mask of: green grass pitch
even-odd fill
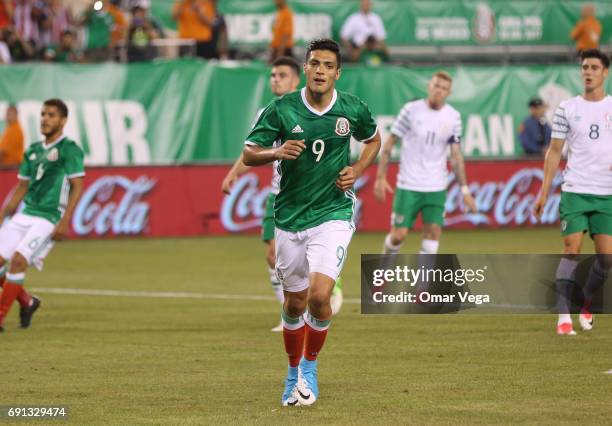
[[[345,303],[339,316],[335,317],[319,362],[320,400],[312,407],[280,408],[280,396],[287,362],[280,335],[268,331],[279,322],[279,307],[272,297],[264,261],[264,246],[254,235],[219,238],[206,238],[67,242],[58,244],[48,259],[44,273],[30,271],[25,283],[44,299],[30,330],[17,329],[18,306],[14,306],[5,324],[7,331],[0,338],[0,405],[66,405],[70,407],[69,424],[94,424],[264,424],[487,424],[496,423],[563,424],[568,423],[605,424],[612,418],[612,375],[603,374],[612,368],[612,317],[598,315],[593,332],[563,339],[554,335],[555,315],[361,316],[358,303]],[[557,253],[562,245],[556,229],[501,231],[448,231],[442,236],[441,253]],[[382,245],[383,234],[357,234],[352,242],[343,275],[345,298],[359,298],[359,253],[378,253]],[[200,297],[142,297],[49,293],[52,288],[98,290],[197,293]],[[418,251],[420,237],[414,233],[405,244],[403,252]],[[586,253],[593,249],[588,238],[584,246]]]

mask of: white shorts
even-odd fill
[[[0,256],[9,262],[14,253],[18,252],[25,257],[29,264],[33,264],[37,269],[42,270],[43,261],[50,251],[53,245],[51,235],[55,227],[53,223],[45,219],[21,213],[17,213],[0,227]]]
[[[347,256],[347,249],[355,229],[351,222],[339,220],[332,220],[312,228],[297,232],[283,231],[275,227],[276,257],[276,271],[278,279],[282,283],[284,290],[291,292],[299,292],[309,287],[309,274],[315,272],[324,274],[337,281]]]

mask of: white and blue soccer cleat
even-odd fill
[[[288,366],[288,372],[287,377],[285,380],[285,388],[281,400],[282,406],[295,406],[300,405],[298,401],[298,392],[297,387],[299,372],[299,368]]]
[[[319,392],[318,385],[317,360],[310,361],[303,357],[302,358],[299,367],[299,374],[297,386],[297,398],[300,405],[312,405],[317,400]]]

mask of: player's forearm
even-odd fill
[[[276,160],[276,152],[274,148],[269,149],[265,149],[260,147],[246,146],[243,151],[242,155],[243,161],[244,166],[258,166],[262,165],[267,164]]]
[[[381,154],[378,165],[377,173],[376,177],[380,179],[381,178],[386,178],[388,167],[390,160],[392,149],[397,140],[394,135],[390,135],[384,145]]]
[[[29,180],[20,179],[17,187],[13,193],[10,199],[5,208],[7,213],[11,214],[16,211],[17,208],[27,193],[29,185]]]
[[[541,193],[545,195],[549,193],[552,183],[552,181],[561,161],[562,151],[556,144],[551,144],[546,152],[544,163],[544,175],[541,189]]]
[[[70,179],[70,189],[68,201],[67,205],[66,210],[62,219],[68,222],[71,220],[73,214],[77,204],[82,194],[83,188],[83,179],[84,178],[80,177]]]
[[[239,177],[241,176],[245,173],[250,170],[251,167],[244,164],[243,159],[244,156],[242,152],[227,175],[232,176]]]
[[[460,186],[464,186],[467,185],[467,180],[465,168],[465,162],[463,156],[460,151],[454,151],[451,157],[451,166],[456,178],[456,179]]]
[[[377,156],[381,146],[381,141],[380,134],[377,132],[376,136],[371,141],[366,144],[361,153],[360,157],[356,163],[352,166],[354,170],[357,177],[361,176],[367,167],[368,167],[373,163]]]

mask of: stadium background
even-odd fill
[[[263,62],[275,5],[270,1],[225,0],[218,4],[227,22],[230,45],[241,56],[256,59],[222,62],[172,58],[178,52],[159,49],[160,59],[153,62],[86,64],[17,64],[1,67],[0,118],[11,101],[18,105],[27,144],[38,138],[38,117],[42,100],[58,95],[69,103],[71,113],[65,133],[83,146],[89,171],[87,190],[75,220],[83,223],[74,234],[85,237],[110,237],[117,235],[184,236],[256,231],[267,191],[269,170],[257,169],[242,179],[243,193],[224,198],[217,189],[227,169],[218,165],[231,164],[238,154],[256,111],[272,99],[267,84],[268,67]],[[467,171],[483,214],[464,217],[455,197],[457,188],[452,186],[447,209],[449,227],[530,226],[535,224],[526,211],[541,178],[538,161],[524,159],[516,133],[527,112],[526,103],[536,95],[550,105],[547,114],[549,121],[558,103],[580,92],[581,83],[568,36],[585,2],[548,0],[540,2],[376,1],[373,9],[382,16],[387,30],[391,63],[376,68],[347,63],[337,87],[355,94],[367,102],[380,125],[384,141],[396,113],[406,101],[423,96],[431,72],[442,67],[452,74],[455,81],[449,102],[461,112],[464,126],[462,149],[468,160]],[[358,8],[358,1],[294,1],[296,55],[302,55],[306,40],[321,36],[337,36],[346,17]],[[391,202],[381,208],[372,198],[373,168],[358,184],[361,203],[360,228],[365,231],[385,231]],[[157,0],[150,3],[152,16],[164,24],[167,44],[171,46],[176,27],[170,16],[173,2]],[[612,44],[612,4],[594,1],[603,29],[601,40],[604,49]],[[115,225],[94,223],[108,205],[121,202],[122,210],[109,216]],[[8,172],[2,172],[0,199],[4,200],[13,183]],[[555,224],[557,198],[553,197],[544,224]],[[169,206],[181,206],[168,222]],[[89,7],[89,3],[73,2],[77,10]],[[183,181],[183,191],[168,190]],[[91,166],[125,167],[97,169]]]
[[[256,238],[271,174],[269,167],[255,169],[243,177],[229,196],[220,193],[221,181],[238,154],[255,112],[269,101],[268,66],[263,63],[273,8],[272,1],[222,0],[218,6],[227,18],[231,46],[252,59],[235,61],[164,58],[149,63],[57,64],[28,63],[0,66],[0,131],[6,105],[16,102],[28,144],[38,138],[38,116],[43,99],[56,96],[68,101],[71,113],[66,130],[86,151],[86,190],[72,224],[73,238],[105,241],[72,241],[56,246],[44,273],[30,273],[28,284],[45,298],[46,305],[29,334],[7,334],[2,344],[6,365],[30,365],[32,371],[7,373],[0,403],[68,403],[77,422],[182,423],[285,422],[292,415],[275,411],[280,380],[268,360],[284,365],[279,338],[267,334],[279,311],[267,289],[262,247]],[[455,78],[450,102],[462,113],[467,174],[480,209],[479,215],[463,215],[459,203],[459,188],[451,181],[447,206],[447,228],[440,247],[443,252],[549,253],[559,251],[557,197],[551,197],[544,225],[536,224],[529,212],[541,179],[541,158],[524,158],[516,136],[519,124],[527,115],[527,100],[537,95],[550,105],[549,115],[559,102],[581,92],[581,80],[568,35],[585,1],[399,1],[373,1],[387,28],[392,63],[375,68],[346,64],[337,88],[356,94],[368,103],[385,136],[402,103],[425,95],[426,83],[434,69],[446,69]],[[373,199],[373,166],[357,185],[360,202],[359,228],[344,272],[347,304],[334,325],[332,342],[323,353],[329,399],[307,414],[300,413],[301,420],[331,423],[548,422],[608,421],[610,380],[602,374],[612,342],[604,327],[612,325],[608,318],[601,319],[602,334],[562,343],[555,339],[550,316],[454,318],[363,318],[358,314],[359,253],[378,253],[389,222],[390,200],[381,205]],[[297,56],[302,57],[304,42],[314,36],[336,36],[344,19],[358,7],[358,1],[288,1],[297,15]],[[594,1],[603,29],[602,46],[609,54],[612,43],[612,3]],[[151,11],[172,38],[171,1],[151,0]],[[0,203],[15,185],[15,170],[0,170]],[[415,232],[406,242],[404,251],[417,250],[419,236]],[[574,366],[577,358],[589,367],[588,375]],[[375,419],[367,417],[383,407],[387,414]],[[188,239],[124,238],[139,237],[204,237]],[[373,347],[364,348],[363,336],[368,336]],[[393,348],[393,354],[381,354],[380,348]]]

